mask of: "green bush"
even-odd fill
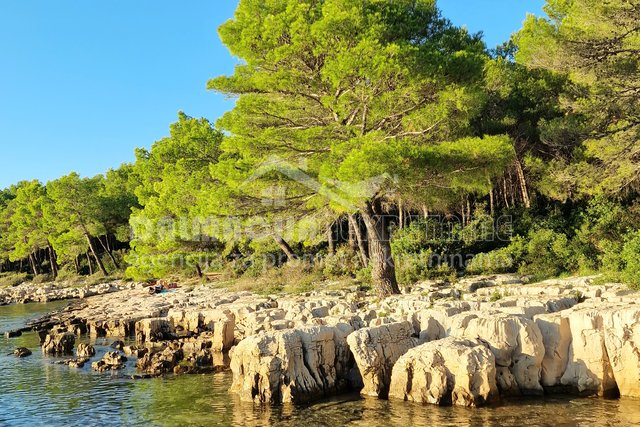
[[[575,264],[573,260],[573,252],[569,241],[566,235],[549,229],[538,229],[529,232],[524,261],[518,270],[524,274],[531,274],[540,278],[553,277],[565,272],[571,271],[575,269]]]
[[[522,261],[526,252],[526,245],[524,239],[517,235],[509,246],[485,253],[479,253],[473,257],[466,267],[466,272],[470,274],[492,274],[509,273],[517,271],[519,265]]]
[[[445,279],[453,282],[456,278],[456,270],[448,265],[436,262],[437,259],[432,251],[424,250],[416,254],[408,254],[395,259],[397,281],[401,285],[411,285],[421,280],[434,279]]]
[[[336,250],[334,255],[328,255],[321,261],[322,273],[325,278],[338,278],[347,276],[354,277],[356,276],[356,272],[362,268],[362,263],[358,254],[353,251],[346,245],[341,245]]]
[[[516,236],[507,247],[502,248],[486,253],[477,254],[468,264],[466,270],[469,274],[485,274],[513,272],[517,271],[523,274],[531,274],[538,278],[553,277],[565,272],[571,271],[575,268],[574,255],[570,242],[566,235],[545,228],[530,231],[527,237]]]
[[[640,231],[636,231],[627,235],[620,256],[623,266],[621,276],[624,282],[635,288],[640,288]]]

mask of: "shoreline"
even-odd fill
[[[428,403],[479,406],[490,404],[506,396],[556,394],[640,397],[640,384],[634,381],[635,345],[626,332],[640,332],[639,294],[618,284],[590,285],[591,278],[556,279],[527,285],[514,274],[466,278],[453,285],[428,280],[382,301],[362,290],[316,291],[294,296],[264,296],[204,286],[151,295],[142,284],[127,284],[112,293],[85,297],[26,326],[39,332],[42,344],[53,354],[72,354],[75,337],[86,335],[90,337],[135,338],[135,344],[119,347],[111,354],[88,356],[97,370],[119,369],[118,357],[135,357],[141,378],[167,374],[216,372],[230,368],[233,373],[232,391],[245,401],[273,404],[310,402],[347,392],[359,392],[368,396]]]

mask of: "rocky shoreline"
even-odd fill
[[[142,285],[128,285],[120,292],[83,298],[28,325],[39,332],[44,351],[53,354],[72,354],[76,336],[135,338],[135,345],[118,345],[91,365],[98,371],[119,369],[127,357],[135,357],[140,376],[155,376],[170,373],[199,373],[230,369],[233,373],[232,391],[242,400],[268,404],[303,403],[357,389],[363,395],[443,405],[480,406],[497,401],[501,396],[540,395],[547,393],[568,393],[586,396],[640,397],[640,295],[618,284],[591,285],[591,278],[561,279],[526,285],[518,275],[466,278],[454,285],[429,280],[383,300],[363,290],[317,291],[298,296],[263,296],[202,286],[151,295]],[[76,364],[96,357],[94,350],[78,347]]]
[[[103,283],[78,287],[69,286],[64,282],[56,282],[40,284],[24,283],[17,286],[9,287],[0,290],[0,306],[11,304],[24,304],[33,302],[44,303],[54,301],[86,298],[91,296],[107,294],[133,288],[140,287],[141,284],[131,283],[120,281],[115,281],[108,283]]]

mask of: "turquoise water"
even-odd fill
[[[349,395],[308,406],[287,406],[271,408],[242,403],[227,393],[231,380],[230,374],[170,376],[163,378],[134,380],[129,377],[135,371],[135,360],[129,362],[126,370],[114,373],[93,373],[88,363],[81,370],[51,363],[61,358],[43,357],[36,334],[28,333],[18,338],[10,339],[0,338],[0,425],[51,426],[71,425],[94,426],[114,425],[167,426],[183,425],[260,426],[397,426],[401,427],[418,426],[614,426],[640,425],[640,400],[612,400],[553,397],[502,402],[500,405],[478,409],[426,406],[397,401],[384,401]],[[0,306],[0,331],[18,328],[31,318],[60,306],[65,303]],[[32,356],[20,360],[9,354],[17,346],[29,347],[33,352]],[[95,343],[99,358],[108,349],[111,339],[98,339]]]

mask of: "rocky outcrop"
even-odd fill
[[[541,382],[544,387],[555,387],[561,385],[561,379],[566,369],[569,356],[569,347],[571,343],[571,332],[569,324],[569,320],[563,313],[539,314],[533,319],[541,332],[545,351],[542,363]]]
[[[136,322],[135,329],[136,342],[139,343],[167,340],[175,338],[174,328],[170,320],[166,318],[148,318]]]
[[[513,392],[512,382],[517,384],[519,392],[526,394],[542,394],[543,390],[540,382],[542,362],[545,354],[545,350],[541,332],[532,320],[521,316],[502,314],[498,314],[486,317],[480,317],[469,320],[468,324],[463,333],[464,337],[481,340],[487,343],[495,358],[497,368],[505,368],[509,370],[499,370],[498,384],[503,392]]]
[[[351,331],[349,325],[344,324],[340,327],[320,326],[273,332],[265,332],[245,338],[231,352],[231,369],[233,373],[233,382],[231,391],[239,395],[241,400],[275,404],[307,402],[318,398],[332,395],[351,386],[354,381],[349,377],[353,363],[349,353],[346,349],[345,336]]]
[[[574,310],[567,314],[571,333],[572,340],[569,349],[568,361],[566,369],[561,379],[561,384],[570,387],[580,394],[601,396],[616,393],[617,387],[607,352],[603,324],[602,309],[593,307]]]
[[[107,294],[141,286],[141,284],[127,283],[116,281],[115,282],[84,286],[85,287],[68,286],[65,282],[40,284],[24,283],[16,286],[0,289],[0,305],[15,303],[46,302],[60,300],[84,298],[90,296]]]
[[[634,305],[617,308],[612,308],[603,312],[603,322],[605,341],[605,346],[614,378],[620,395],[627,397],[640,397],[640,308]]]
[[[464,406],[479,406],[495,400],[498,396],[496,380],[495,357],[482,341],[449,337],[444,339],[423,344],[408,350],[395,364],[392,371],[389,397],[421,403],[440,404],[450,404]]]
[[[176,366],[183,358],[183,351],[179,348],[175,348],[178,346],[170,346],[159,352],[147,352],[137,361],[136,366],[138,370],[154,375],[159,375],[172,372]]]
[[[68,355],[72,354],[75,342],[75,334],[58,329],[56,329],[47,334],[42,345],[42,350],[44,354],[53,355]]]
[[[78,345],[76,353],[78,357],[83,358],[90,358],[94,356],[95,356],[96,352],[95,348],[91,345],[90,344],[80,343]]]
[[[418,340],[412,337],[414,330],[412,324],[408,321],[404,322],[393,323],[376,327],[363,328],[347,336],[347,342],[361,374],[364,386],[361,392],[364,395],[374,396],[385,398],[388,393],[393,365],[403,354],[418,344]]]

